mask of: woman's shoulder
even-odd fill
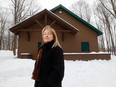
[[[55,51],[59,51],[63,52],[63,50],[60,46],[56,46],[52,48],[54,52]]]

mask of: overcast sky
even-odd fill
[[[47,8],[48,10],[53,8],[58,5],[61,4],[66,7],[68,8],[74,3],[80,0],[38,0],[38,3],[41,5],[42,9]],[[94,0],[83,0],[91,4]]]
[[[51,9],[60,4],[65,5],[63,6],[68,7],[75,2],[79,0],[38,0],[38,4],[39,2],[43,9],[44,8]]]
[[[55,7],[60,4],[61,4],[66,7],[68,8],[75,2],[80,1],[78,0],[37,0],[37,2],[41,7],[42,9],[46,9],[45,8],[49,10]],[[0,0],[0,4],[5,7],[7,7],[8,3],[8,1],[11,1],[9,0]],[[95,0],[83,0],[89,3],[91,3]]]

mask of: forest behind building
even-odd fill
[[[103,32],[103,35],[98,36],[99,50],[104,52],[108,52],[114,55],[116,55],[116,0],[100,0],[94,1],[93,5],[88,3],[84,1],[86,0],[79,0],[81,1],[76,0],[78,1],[70,5],[69,10],[70,10],[83,19],[89,23],[94,26],[98,29]],[[0,50],[12,50],[15,56],[16,53],[18,38],[17,36],[9,31],[9,28],[32,16],[37,13],[41,10],[41,6],[35,2],[37,2],[37,0],[9,0],[8,4],[8,8],[3,7],[0,3]]]

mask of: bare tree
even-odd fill
[[[89,23],[91,22],[91,16],[92,16],[91,12],[92,14],[91,9],[89,5],[89,4],[82,0],[81,1],[77,1],[77,2],[73,4],[72,3],[71,10],[80,17],[85,20]]]
[[[104,39],[106,43],[107,51],[113,53],[111,54],[116,54],[116,46],[115,42],[116,44],[115,39],[116,38],[115,35],[116,35],[115,28],[116,24],[115,13],[114,7],[116,7],[116,4],[114,4],[114,2],[116,3],[116,2],[115,1],[111,0],[98,0],[100,1],[97,6],[96,11],[94,13],[98,18],[99,21],[102,21],[98,23],[103,26],[100,28],[104,29],[102,30],[104,34]],[[108,5],[109,3],[109,7]]]
[[[99,42],[98,46],[99,44],[99,49],[100,51],[104,51],[105,53],[105,41],[103,35],[106,35],[104,34],[98,37],[98,44]],[[95,18],[96,23],[96,27],[103,32],[102,27],[103,29],[103,25],[100,24],[102,24],[101,21]]]
[[[13,18],[13,25],[15,25],[20,22],[31,16],[37,12],[39,11],[40,7],[38,7],[38,6],[35,1],[36,0],[11,0],[12,8],[11,7]],[[12,45],[13,49],[13,52],[15,56],[16,54],[17,42],[17,38],[16,34],[14,34],[12,43],[13,47]]]
[[[3,9],[0,13],[0,50],[3,49],[4,49],[4,45],[3,41],[4,43],[4,37],[6,28],[7,24],[6,26],[7,18],[5,17],[7,17],[5,9],[4,11]]]
[[[107,10],[116,20],[116,0],[99,0],[102,5],[106,11]]]

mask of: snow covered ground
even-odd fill
[[[83,61],[66,61],[65,59],[65,75],[63,81],[63,87],[115,87],[116,85],[116,56],[112,56],[110,61],[103,60],[99,60]],[[14,54],[10,51],[0,51],[0,87],[34,87],[34,82],[31,78],[31,76],[34,64],[35,61],[30,59],[23,59],[15,58],[17,57],[12,55]]]

